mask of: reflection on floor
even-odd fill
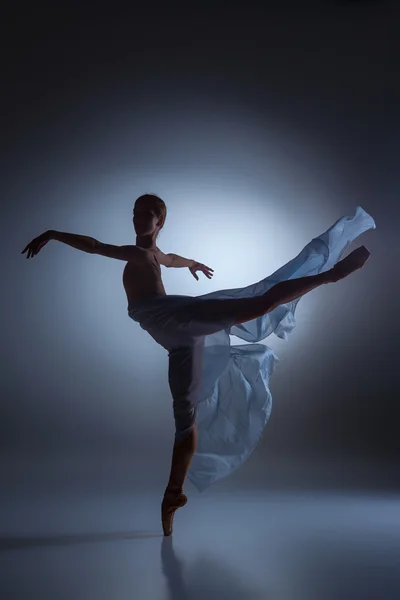
[[[242,493],[228,494],[209,491],[202,495],[191,492],[188,505],[176,513],[173,537],[163,538],[160,521],[160,498],[146,496],[80,494],[76,492],[59,497],[44,494],[22,498],[2,507],[0,549],[0,596],[6,600],[34,599],[81,600],[182,600],[186,599],[231,600],[275,599],[294,600],[394,600],[400,597],[400,499],[394,496],[338,495],[307,492],[300,494]]]

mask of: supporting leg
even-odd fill
[[[165,491],[161,509],[164,535],[171,535],[174,515],[176,510],[187,503],[187,498],[183,491],[184,482],[197,446],[196,408],[201,380],[201,374],[203,342],[193,342],[191,346],[178,347],[169,351],[169,371],[168,376],[170,388],[173,399],[173,408],[176,432],[169,480]]]
[[[195,424],[190,434],[182,441],[178,444],[174,444],[171,468],[170,475],[167,487],[165,491],[161,510],[163,531],[165,536],[171,535],[175,511],[187,503],[187,498],[183,491],[183,485],[195,451],[197,446],[197,425]]]

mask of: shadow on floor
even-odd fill
[[[159,538],[163,537],[163,533],[131,532],[115,532],[115,533],[68,535],[42,536],[22,537],[0,537],[0,551],[5,551],[38,547],[61,546],[66,546],[86,543],[101,542],[126,540],[148,538]]]
[[[271,596],[264,591],[257,590],[255,586],[245,582],[241,573],[218,560],[215,556],[211,557],[205,555],[199,557],[186,569],[184,561],[178,558],[173,547],[173,537],[163,537],[161,548],[161,558],[162,568],[167,584],[169,600],[202,600],[206,598],[210,600],[258,600],[268,600]],[[185,569],[188,573],[185,582]]]

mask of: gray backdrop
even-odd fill
[[[78,478],[88,482],[106,473],[129,481],[139,471],[149,483],[164,484],[168,474],[174,427],[167,377],[167,353],[129,318],[122,282],[123,262],[83,253],[53,240],[29,262],[20,252],[33,237],[48,229],[85,234],[114,245],[135,243],[131,212],[135,198],[146,191],[159,194],[169,206],[166,224],[157,243],[162,250],[197,259],[215,270],[214,278],[195,280],[187,269],[162,269],[167,293],[198,295],[221,289],[248,285],[268,275],[297,254],[307,242],[360,205],[376,219],[377,230],[368,232],[354,245],[365,244],[373,255],[365,268],[344,281],[319,288],[299,302],[296,328],[287,343],[272,337],[265,340],[281,358],[272,379],[273,411],[263,437],[253,456],[226,484],[240,486],[243,477],[254,485],[342,484],[396,487],[398,451],[398,298],[399,148],[398,27],[400,8],[396,2],[326,2],[269,2],[262,8],[234,6],[199,14],[167,6],[163,9],[141,8],[135,21],[83,7],[60,15],[50,6],[35,6],[21,19],[12,13],[3,55],[2,166],[1,423],[2,473],[8,488],[21,483]]]

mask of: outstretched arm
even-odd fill
[[[97,241],[93,238],[86,236],[55,231],[56,230],[48,230],[32,240],[25,248],[22,253],[28,252],[26,258],[34,257],[51,239],[63,242],[75,248],[93,254]]]
[[[62,242],[74,248],[88,253],[100,255],[125,261],[129,261],[133,256],[134,246],[130,245],[124,246],[116,246],[102,243],[92,237],[52,230],[48,230],[30,242],[21,253],[28,251],[26,258],[34,257],[50,240],[54,240]]]
[[[134,257],[135,245],[126,245],[118,246],[101,242],[96,239],[91,237],[74,234],[52,231],[52,239],[63,242],[73,247],[86,252],[124,261],[129,262]]]
[[[193,276],[198,280],[198,276],[196,275],[196,271],[201,270],[210,280],[213,274],[213,270],[203,264],[191,259],[187,259],[176,254],[170,253],[165,255],[158,247],[156,255],[159,262],[161,264],[168,267],[188,267]]]
[[[57,241],[62,242],[76,249],[89,253],[93,253],[98,242],[92,237],[69,233],[50,230],[48,233],[50,234],[50,238]]]
[[[177,268],[182,267],[191,267],[197,262],[191,259],[187,259],[176,254],[170,253],[165,255],[158,247],[157,249],[156,256],[159,263],[167,267],[173,267]]]

